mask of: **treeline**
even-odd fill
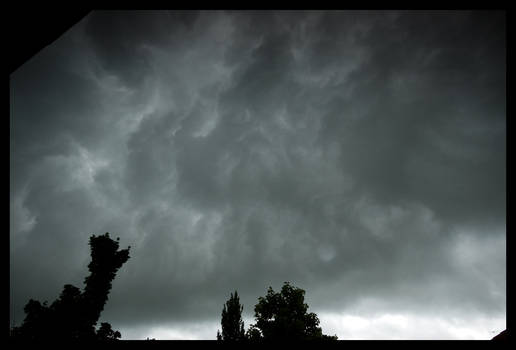
[[[90,273],[84,280],[85,287],[82,291],[71,284],[66,284],[57,300],[48,306],[46,301],[42,303],[36,300],[30,299],[24,308],[26,316],[21,326],[10,328],[10,339],[35,341],[42,340],[117,340],[121,338],[121,333],[112,329],[109,323],[104,322],[97,328],[98,319],[107,301],[116,273],[129,258],[129,248],[119,250],[119,238],[113,241],[108,233],[98,236],[92,235],[89,240],[91,255],[91,261],[88,266]],[[230,299],[223,305],[221,323],[222,331],[217,331],[216,339],[221,341],[270,340],[336,340],[337,336],[323,335],[316,313],[307,313],[308,306],[304,301],[305,291],[286,282],[279,293],[269,287],[266,297],[260,297],[254,309],[256,322],[245,331],[242,316],[243,307],[236,291],[230,295]]]
[[[255,313],[255,323],[250,325],[249,329],[245,332],[242,317],[243,307],[240,303],[237,291],[231,293],[230,298],[223,306],[221,322],[222,332],[217,331],[217,340],[235,341],[256,340],[337,340],[337,335],[329,336],[322,333],[319,320],[316,314],[307,312],[308,306],[304,301],[305,290],[292,286],[289,282],[285,282],[280,292],[275,292],[270,286],[265,297],[259,297],[254,309]]]

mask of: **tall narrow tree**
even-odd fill
[[[84,314],[85,325],[92,328],[97,322],[103,310],[112,286],[112,282],[115,277],[118,270],[129,258],[129,248],[127,249],[118,251],[119,246],[118,237],[116,242],[110,238],[108,232],[105,235],[96,237],[94,235],[90,238],[91,256],[92,260],[88,266],[91,274],[84,279],[85,286],[83,294],[83,299],[85,315]]]
[[[239,341],[245,339],[244,323],[241,316],[244,307],[240,304],[239,297],[236,290],[235,293],[231,293],[230,298],[223,307],[222,314],[221,323],[222,329],[222,333],[217,332],[217,340]]]

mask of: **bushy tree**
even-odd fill
[[[259,329],[254,325],[250,325],[249,329],[246,332],[246,339],[249,340],[254,341],[258,340],[263,339],[262,335]]]
[[[221,320],[222,332],[217,331],[217,340],[239,341],[245,339],[244,323],[241,316],[244,307],[240,304],[239,297],[236,290],[235,293],[231,293],[230,298],[223,307]]]
[[[328,336],[322,334],[322,330],[319,326],[319,320],[316,314],[307,312],[308,306],[304,301],[305,291],[299,288],[293,287],[287,282],[285,282],[280,292],[275,292],[270,286],[265,297],[259,297],[258,302],[255,307],[255,315],[256,323],[250,327],[247,333],[248,339],[281,340],[336,340],[337,336]]]
[[[100,327],[96,334],[98,340],[117,340],[121,337],[121,333],[118,331],[113,331],[110,324],[108,323],[103,322]]]
[[[45,301],[42,305],[39,301],[30,299],[24,309],[26,316],[21,326],[12,329],[11,336],[22,339],[31,340],[56,339],[87,340],[105,339],[114,340],[120,338],[120,332],[112,330],[110,323],[102,323],[97,331],[95,327],[108,299],[108,295],[112,287],[111,283],[120,267],[129,259],[129,249],[119,250],[118,237],[116,242],[109,237],[109,233],[99,236],[91,235],[89,242],[91,253],[91,263],[87,266],[91,274],[84,279],[85,286],[84,291],[70,284],[65,285],[58,299],[48,306]]]

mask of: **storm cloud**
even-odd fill
[[[505,13],[481,11],[246,11],[95,11],[11,75],[10,84],[11,126],[10,188],[11,321],[20,324],[28,298],[53,301],[67,282],[81,287],[89,259],[88,236],[108,232],[120,238],[121,246],[131,245],[131,258],[118,273],[101,319],[121,330],[123,339],[153,336],[215,339],[222,306],[235,288],[242,299],[247,327],[252,320],[254,303],[271,286],[278,290],[285,280],[305,289],[310,310],[319,314],[324,333],[338,334],[340,338],[489,338],[505,328],[506,286],[506,54]]]

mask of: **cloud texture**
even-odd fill
[[[88,268],[88,236],[108,232],[120,237],[121,246],[131,245],[131,259],[120,269],[101,319],[122,330],[138,329],[143,338],[164,327],[177,337],[184,324],[193,324],[186,337],[206,337],[202,324],[212,324],[214,340],[223,304],[235,288],[240,293],[246,318],[251,321],[257,297],[265,294],[268,286],[278,289],[285,280],[306,290],[309,307],[341,338],[488,337],[491,330],[505,327],[506,122],[505,13],[491,12],[298,11],[262,12],[109,11],[93,13],[11,75],[11,180],[10,215],[12,315],[18,324],[23,318],[23,306],[29,298],[53,301],[65,283],[81,284]],[[439,320],[442,332],[420,334],[384,326],[385,315],[399,315],[398,327],[411,317]],[[364,317],[375,330],[350,335],[349,317]],[[473,332],[461,323],[455,333],[443,326],[479,319]]]

